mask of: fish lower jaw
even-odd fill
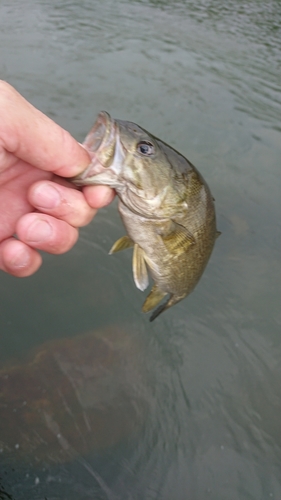
[[[71,179],[74,184],[78,186],[82,186],[91,184],[95,184],[95,177],[100,174],[106,172],[106,168],[100,162],[97,157],[94,157],[89,165],[82,173]]]

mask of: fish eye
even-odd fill
[[[154,145],[151,143],[147,141],[142,141],[138,143],[137,147],[137,151],[143,155],[146,156],[150,156],[154,154],[155,150]]]

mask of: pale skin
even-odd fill
[[[17,91],[6,82],[0,81],[0,269],[19,278],[29,276],[36,272],[42,263],[42,258],[38,250],[42,250],[52,254],[61,254],[71,249],[78,239],[78,228],[89,223],[98,209],[110,203],[115,193],[107,186],[88,186],[79,191],[64,178],[72,177],[83,171],[91,161],[87,151],[67,132],[23,98]]]

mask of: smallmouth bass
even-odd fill
[[[128,234],[117,240],[109,254],[133,247],[133,274],[136,287],[143,291],[149,286],[148,270],[154,280],[154,284],[142,307],[142,312],[148,312],[158,306],[151,316],[150,321],[154,320],[158,315],[184,298],[192,291],[202,275],[213,249],[216,237],[220,234],[216,228],[216,222],[214,202],[208,186],[199,172],[187,159],[171,147],[132,122],[112,119],[106,112],[101,112],[83,144],[91,156],[91,163],[83,172],[71,180],[78,186],[97,184],[107,185],[115,189],[119,198],[118,209]],[[170,295],[166,302],[159,304],[166,295]]]

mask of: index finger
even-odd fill
[[[0,80],[0,108],[1,112],[0,129],[0,145],[21,159],[42,170],[51,171],[60,176],[67,177],[75,176],[85,169],[90,162],[90,158],[86,150],[65,130],[37,109],[25,99],[10,85],[6,82]]]

